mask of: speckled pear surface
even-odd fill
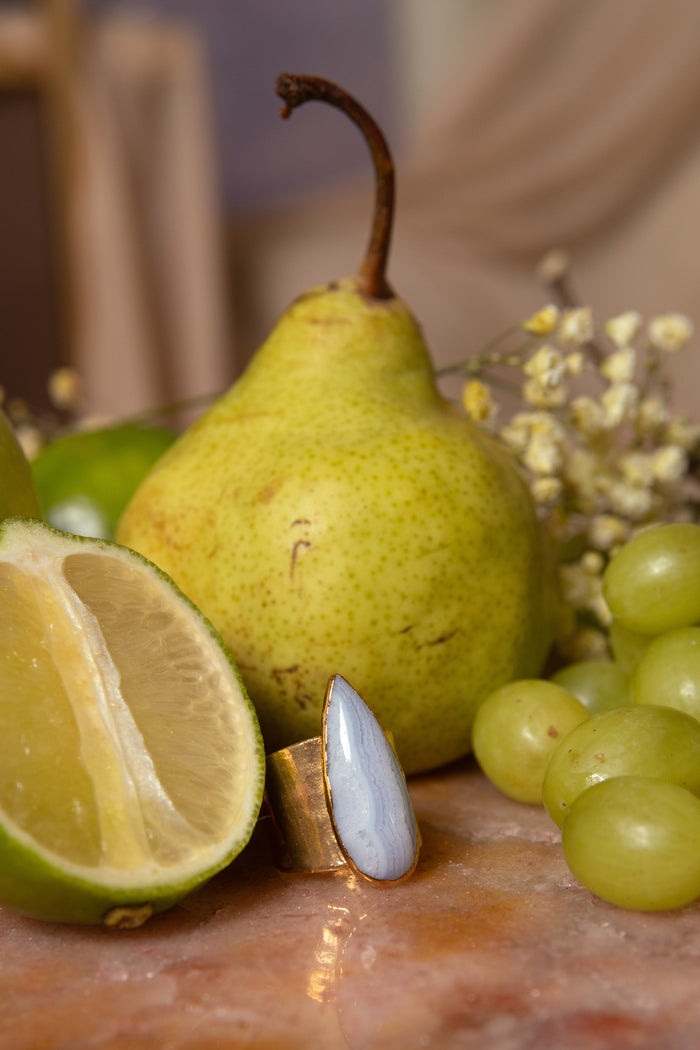
[[[436,389],[429,357],[416,322],[400,299],[369,300],[350,279],[310,291],[291,305],[238,382],[176,442],[138,489],[119,526],[118,539],[149,557],[165,570],[218,627],[234,654],[260,718],[268,751],[317,733],[328,674],[339,673],[353,683],[384,727],[392,731],[406,773],[439,766],[468,751],[474,707],[488,691],[509,679],[537,674],[550,643],[550,590],[545,551],[530,498],[507,453],[450,407]]]

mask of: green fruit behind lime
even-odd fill
[[[6,415],[0,409],[0,519],[13,515],[28,517],[41,517],[41,511],[30,466],[18,441],[12,426]]]
[[[32,462],[31,467],[44,517],[51,525],[71,532],[111,540],[120,515],[141,481],[156,461],[175,439],[177,433],[165,427],[148,427],[129,423],[104,429],[71,433],[47,445]]]

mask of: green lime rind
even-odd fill
[[[0,906],[9,908],[31,918],[62,923],[103,924],[111,909],[149,906],[152,915],[164,911],[203,884],[233,861],[249,842],[257,822],[263,799],[265,776],[265,750],[257,715],[233,657],[216,629],[194,604],[161,569],[142,555],[114,542],[67,534],[35,519],[13,516],[0,521],[0,552],[28,533],[45,534],[51,542],[70,550],[81,544],[130,561],[135,560],[165,588],[186,604],[192,615],[220,649],[240,690],[240,696],[249,722],[254,762],[259,774],[250,785],[247,818],[234,839],[222,844],[221,855],[209,851],[199,870],[190,863],[185,875],[160,867],[152,880],[126,871],[121,885],[118,880],[120,873],[115,871],[113,879],[107,873],[74,864],[45,849],[0,814]]]
[[[174,875],[174,883],[166,881],[127,886],[107,885],[67,873],[60,865],[60,857],[53,864],[36,849],[23,845],[4,828],[0,816],[0,905],[32,919],[55,922],[90,925],[103,924],[113,908],[150,906],[150,914],[157,914],[168,909],[204,883],[229,864],[247,844],[255,824],[254,819],[234,847],[215,864],[184,882]]]
[[[176,431],[163,427],[145,427],[132,422],[98,430],[74,432],[57,439],[44,447],[32,461],[30,465],[43,517],[49,519],[54,508],[72,500],[88,500],[99,507],[104,516],[109,532],[113,534],[120,516],[141,480],[177,437]]]

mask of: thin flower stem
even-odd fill
[[[479,369],[482,363],[500,343],[522,331],[521,325],[517,324],[509,327],[490,340],[474,355],[462,361],[435,369],[435,377],[440,378],[452,375],[467,374],[475,374]],[[530,342],[516,350],[507,352],[509,354],[518,354],[523,352],[534,344]]]
[[[509,366],[509,358],[523,356],[527,353],[537,344],[538,340],[532,339],[517,347],[496,354],[490,353],[500,342],[521,330],[518,325],[504,332],[500,336],[486,344],[476,355],[472,356],[461,362],[435,369],[435,377],[440,378],[451,375],[475,375],[480,373],[483,368],[490,366]]]
[[[515,395],[520,396],[521,392],[521,385],[507,378],[497,374],[495,374],[487,377],[490,386],[494,387]]]

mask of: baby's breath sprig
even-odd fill
[[[700,488],[696,471],[700,456],[700,427],[673,411],[667,358],[689,345],[694,325],[684,314],[671,313],[645,318],[633,309],[598,323],[589,307],[572,305],[562,275],[553,284],[560,303],[550,303],[492,341],[486,349],[466,362],[441,371],[438,375],[461,374],[465,379],[462,402],[465,413],[507,445],[521,468],[557,554],[566,615],[558,650],[564,660],[591,658],[607,653],[607,630],[611,618],[602,593],[602,576],[609,559],[637,531],[659,521],[698,520]],[[493,388],[504,385],[502,375],[493,383],[489,373],[495,368],[509,372],[508,385],[519,389],[519,400],[507,419],[501,420],[501,406]]]

